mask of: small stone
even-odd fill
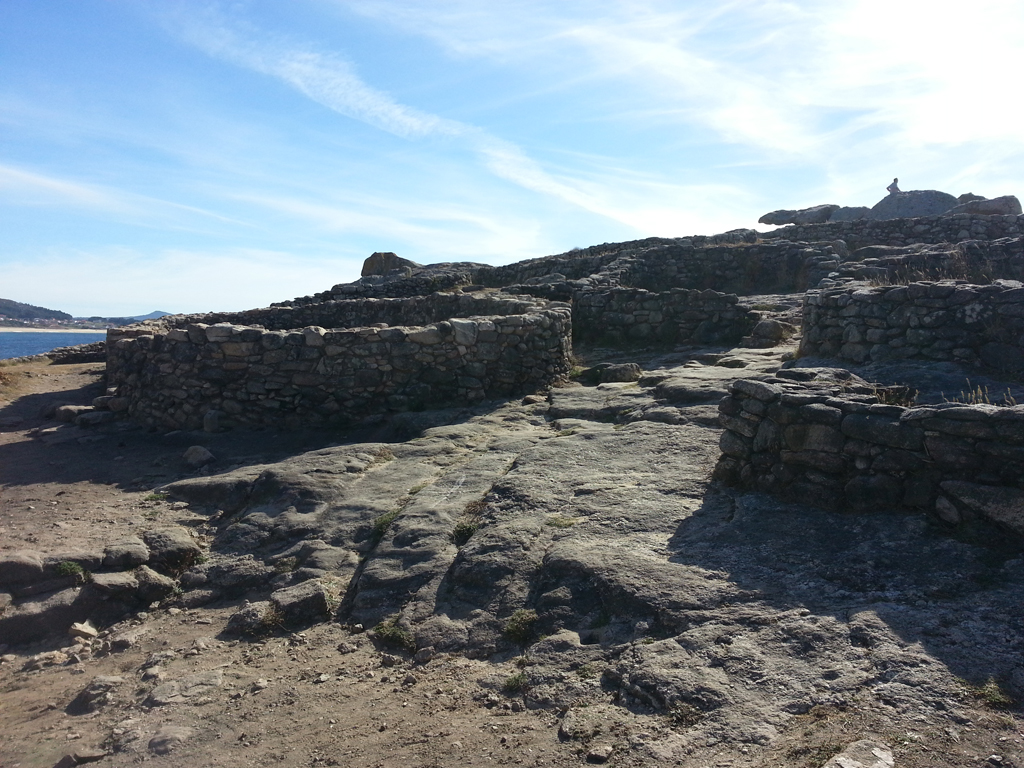
[[[252,688],[253,692],[259,692],[267,689],[270,685],[269,681],[264,678],[259,678],[252,683]]]
[[[195,445],[187,449],[182,457],[189,466],[193,468],[199,468],[215,460],[215,456],[207,449],[203,446]]]
[[[99,748],[82,748],[76,750],[73,754],[75,761],[79,764],[98,761],[104,758],[107,754],[106,750]]]
[[[587,762],[592,763],[604,763],[609,760],[614,751],[614,747],[610,745],[600,745],[591,748],[587,754]]]
[[[69,635],[75,638],[89,639],[93,639],[99,636],[99,631],[88,622],[81,623],[73,623],[69,630]]]
[[[165,755],[171,752],[182,743],[189,739],[193,732],[190,728],[175,726],[162,726],[154,735],[150,740],[148,744],[149,751],[159,755]]]

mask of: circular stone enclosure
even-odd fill
[[[367,299],[332,301],[300,307],[276,307],[236,313],[173,316],[108,332],[108,383],[126,403],[130,417],[141,424],[176,429],[199,429],[212,419],[218,425],[326,426],[352,424],[368,416],[389,412],[459,405],[535,391],[568,374],[571,356],[571,311],[567,304],[499,294],[433,294],[405,299]]]

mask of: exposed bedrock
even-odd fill
[[[845,515],[711,486],[708,473],[719,454],[715,404],[741,364],[752,383],[765,382],[777,366],[777,357],[752,350],[644,365],[640,380],[552,390],[550,398],[433,415],[436,425],[407,443],[339,446],[296,457],[280,464],[174,483],[168,490],[198,505],[229,505],[238,510],[221,520],[210,560],[186,572],[217,590],[210,563],[258,563],[248,594],[270,602],[287,589],[314,579],[314,597],[326,588],[341,620],[371,628],[385,621],[409,634],[406,650],[454,651],[499,659],[526,652],[527,706],[576,710],[596,689],[572,668],[593,669],[605,691],[614,692],[614,706],[674,714],[689,725],[658,748],[670,751],[712,743],[769,745],[813,707],[882,706],[890,717],[962,718],[954,694],[957,677],[994,678],[1024,689],[1024,673],[1017,663],[1024,639],[1014,608],[1021,585],[1018,551],[956,540],[922,514]],[[848,388],[853,378],[835,373],[831,386]],[[948,488],[969,503],[968,489]]]

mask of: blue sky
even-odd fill
[[[244,309],[319,291],[356,278],[364,257],[384,249],[422,263],[462,260],[501,264],[604,242],[701,234],[753,226],[766,211],[820,204],[873,205],[895,175],[903,188],[1020,195],[1024,144],[1017,93],[1024,57],[1024,4],[1017,0],[977,0],[953,13],[925,0],[704,1],[616,0],[239,0],[235,2],[104,0],[0,0],[0,296],[87,316]]]

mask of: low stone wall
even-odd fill
[[[872,287],[862,284],[808,291],[804,299],[803,328],[800,355],[830,357],[858,362],[916,358],[932,360],[979,361],[1003,370],[1015,371],[1024,369],[1024,289],[1017,284],[976,285],[946,281],[934,283],[913,283],[909,285]]]
[[[465,404],[537,390],[569,372],[571,353],[571,316],[567,305],[510,299],[494,301],[509,313],[446,319],[415,327],[362,327],[327,330],[317,325],[287,329],[270,329],[226,323],[187,322],[173,317],[157,328],[147,324],[111,331],[108,337],[108,386],[117,387],[117,396],[127,398],[129,414],[138,422],[170,428],[196,429],[211,421],[249,425],[314,426],[351,423],[369,415],[392,411]],[[345,317],[361,308],[388,306],[389,317],[415,318],[419,312],[443,313],[459,303],[440,302],[430,310],[430,299],[380,301],[348,308],[319,304],[328,318]],[[256,310],[263,323],[275,323],[284,316],[307,318],[305,312]]]
[[[957,214],[948,216],[933,216],[875,221],[864,220],[806,225],[792,225],[758,235],[764,242],[776,239],[805,242],[844,240],[852,250],[869,245],[901,246],[916,243],[955,243],[967,240],[993,240],[1024,235],[1024,215],[996,215]]]
[[[209,325],[224,323],[260,327],[267,330],[289,330],[313,325],[331,328],[361,327],[380,324],[411,326],[427,325],[454,317],[484,316],[500,314],[523,314],[537,307],[537,302],[528,296],[519,298],[505,294],[434,293],[428,295],[405,298],[362,298],[326,301],[297,306],[280,305],[237,312],[220,312],[169,316],[130,327],[125,332],[137,336],[139,328],[160,331],[202,323]],[[107,339],[116,338],[118,329],[114,329]]]
[[[904,407],[881,404],[870,387],[848,385],[835,381],[797,381],[785,376],[816,376],[815,369],[792,369],[766,381],[737,380],[720,404],[721,454],[714,477],[730,485],[763,492],[825,508],[858,511],[881,511],[904,508],[930,511],[952,525],[979,515],[1024,535],[1024,407],[946,404],[924,407]]]
[[[709,290],[701,291],[680,289],[656,293],[640,289],[620,288],[604,291],[582,292],[575,296],[573,305],[575,340],[579,342],[604,343],[619,345],[627,342],[668,344],[685,343],[734,343],[749,334],[757,320],[757,314],[737,304],[737,296]]]
[[[633,260],[623,272],[621,279],[622,285],[662,291],[670,288],[709,289],[742,295],[802,292],[816,283],[826,273],[817,268],[818,263],[831,263],[840,258],[828,243],[797,243],[777,240],[776,242],[709,247],[678,245],[652,250]]]

